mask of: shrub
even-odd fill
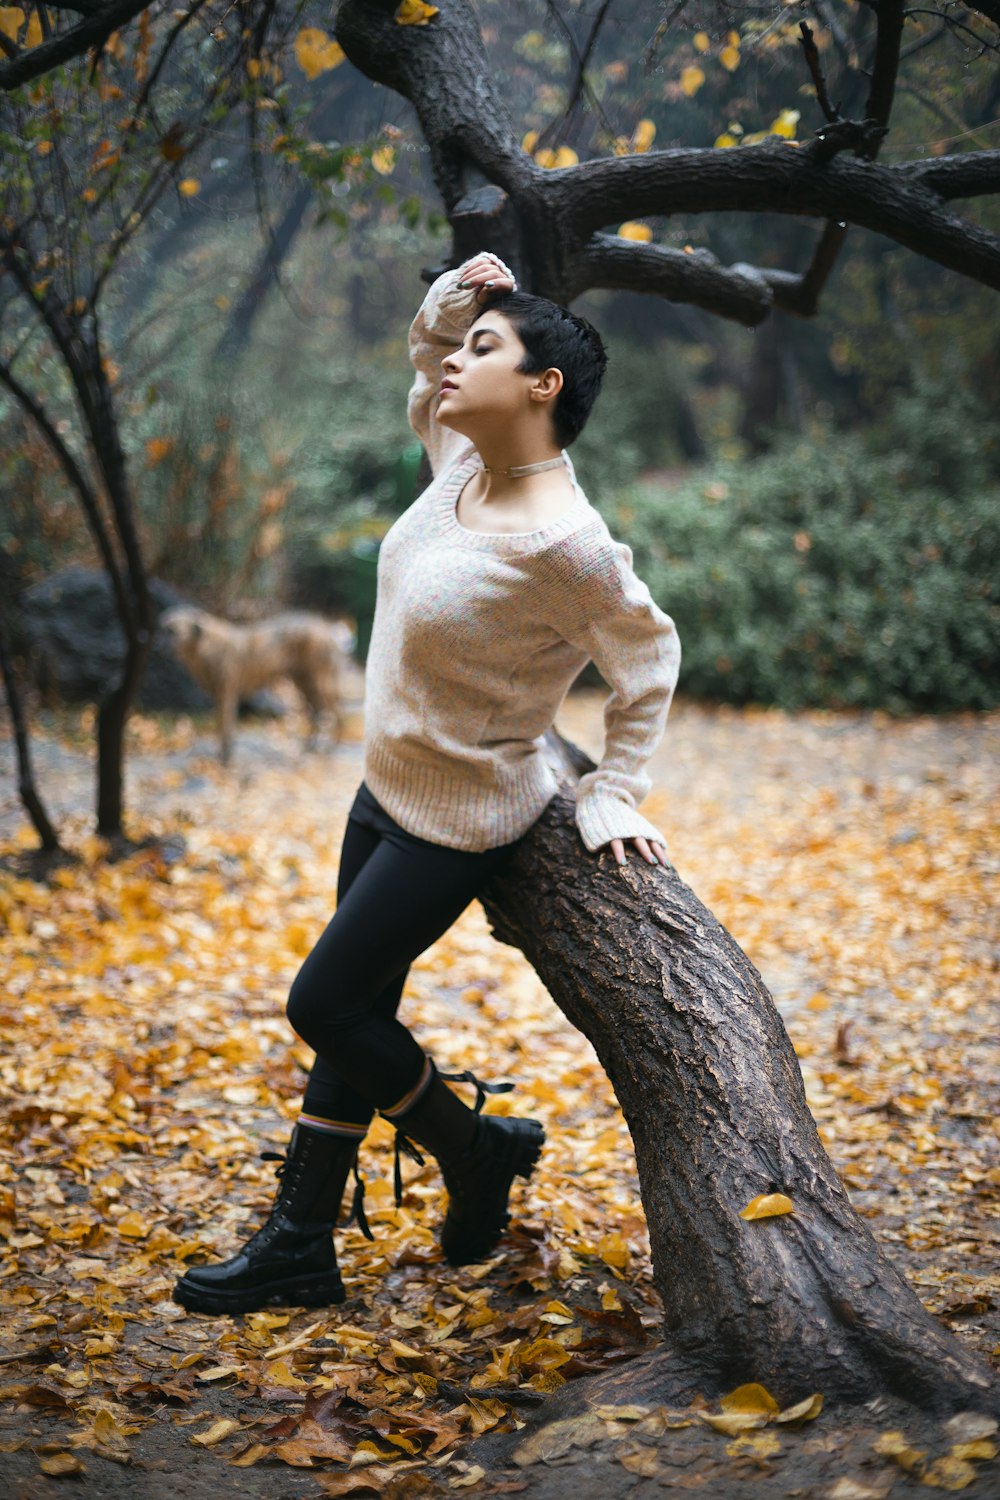
[[[1000,702],[1000,442],[993,417],[961,389],[924,388],[896,401],[885,421],[862,436],[821,429],[808,441],[786,438],[760,460],[707,466],[674,490],[636,485],[605,507],[613,531],[633,546],[637,570],[678,624],[684,655],[680,686],[696,696],[736,703],[761,702],[792,709],[811,705],[941,711],[990,708]]]

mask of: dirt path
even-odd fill
[[[309,1388],[346,1382],[364,1410],[410,1411],[415,1395],[413,1358],[388,1355],[391,1339],[422,1352],[451,1396],[421,1408],[466,1437],[492,1416],[463,1402],[460,1392],[506,1386],[530,1401],[547,1387],[538,1342],[584,1348],[598,1365],[642,1343],[657,1327],[642,1216],[626,1131],[588,1044],[568,1028],[519,956],[491,941],[477,905],[413,969],[407,991],[410,1021],[444,1062],[518,1079],[517,1100],[546,1121],[550,1139],[542,1169],[520,1201],[522,1232],[489,1267],[452,1273],[433,1254],[437,1190],[431,1174],[418,1173],[399,1212],[387,1198],[387,1139],[373,1138],[374,1251],[351,1230],[343,1239],[351,1299],[336,1315],[296,1314],[280,1326],[184,1317],[168,1297],[185,1255],[226,1253],[266,1204],[273,1181],[254,1153],[285,1138],[301,1080],[280,1012],[288,982],[331,907],[342,824],[361,773],[359,713],[336,755],[302,755],[295,721],[241,727],[235,767],[220,771],[208,727],[136,720],[127,784],[135,831],[162,835],[164,858],[115,872],[95,862],[55,890],[0,880],[3,918],[0,1091],[5,1118],[0,1159],[0,1308],[0,1477],[18,1500],[51,1500],[70,1482],[41,1472],[45,1461],[79,1460],[72,1493],[97,1497],[320,1496],[346,1480],[341,1469],[309,1470],[272,1458],[234,1467],[284,1415],[294,1432]],[[663,827],[676,865],[762,968],[792,1034],[822,1134],[855,1199],[927,1303],[989,1359],[1000,1345],[1000,1062],[995,1009],[998,717],[893,722],[876,716],[745,714],[679,703],[655,763],[647,813]],[[756,1483],[762,1494],[843,1500],[914,1494],[924,1486],[871,1447],[881,1431],[875,1415],[869,1432],[844,1443],[822,1418],[771,1448],[735,1448],[704,1426],[583,1439],[505,1476],[510,1492],[651,1496],[670,1486],[726,1497]],[[35,745],[40,785],[73,844],[87,851],[93,775],[86,739],[42,732]],[[426,1474],[378,1459],[369,1473],[381,1494],[479,1493],[474,1446]],[[560,726],[593,754],[600,751],[602,694],[586,691],[566,703]],[[10,779],[0,778],[0,851],[29,843]],[[1000,1494],[995,1465],[968,1485],[973,1497]],[[220,1419],[232,1425],[215,1445],[200,1442]],[[499,1420],[522,1420],[527,1409],[514,1401]]]

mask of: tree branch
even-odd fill
[[[26,52],[22,50],[15,60],[0,67],[0,90],[10,90],[43,75],[59,65],[81,56],[93,46],[103,43],[112,32],[148,8],[150,0],[112,0],[105,5],[94,4],[92,9],[72,6],[86,15],[84,20]]]
[[[595,234],[585,248],[574,258],[567,301],[591,288],[655,293],[675,302],[697,305],[707,311],[751,327],[760,324],[771,312],[775,297],[761,272],[747,264],[723,268],[708,250],[688,252],[624,240],[611,235]]]
[[[646,215],[735,211],[802,215],[855,224],[883,235],[936,262],[1000,290],[1000,237],[946,210],[943,198],[1000,191],[1000,150],[944,160],[881,166],[840,156],[823,164],[818,143],[792,148],[782,141],[726,149],[680,149],[605,160],[548,172],[537,170],[538,186],[560,226],[564,243],[585,245],[592,234],[611,223]]]
[[[872,67],[870,88],[865,110],[866,117],[875,120],[884,127],[888,127],[895,89],[904,21],[903,0],[880,0],[877,11],[877,30],[874,63]],[[873,158],[878,149],[876,145],[868,154]]]
[[[117,597],[123,590],[122,576],[101,512],[97,494],[71,451],[58,432],[55,425],[40,402],[17,378],[7,364],[0,362],[0,381],[39,428],[73,489],[78,495],[99,552]]]

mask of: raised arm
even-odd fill
[[[484,251],[455,270],[446,272],[432,284],[410,328],[409,339],[410,358],[415,370],[415,378],[409,394],[408,413],[410,424],[426,449],[434,475],[449,467],[469,449],[469,439],[436,422],[436,414],[442,377],[441,360],[461,345],[469,329],[492,295],[511,290],[517,285],[510,271],[498,258]]]

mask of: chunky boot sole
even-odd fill
[[[467,1193],[452,1200],[441,1235],[442,1250],[448,1262],[457,1266],[483,1260],[489,1256],[501,1239],[509,1221],[507,1201],[515,1176],[527,1180],[537,1164],[545,1141],[545,1133],[540,1123],[531,1119],[504,1119],[504,1127],[511,1127],[507,1141],[498,1143],[496,1160],[487,1169],[490,1179],[490,1197],[500,1217],[489,1215],[484,1223],[482,1203],[477,1204]],[[484,1125],[492,1117],[482,1117]],[[460,1211],[453,1219],[454,1207]],[[504,1161],[504,1145],[507,1149]]]
[[[190,1311],[206,1313],[231,1313],[250,1312],[269,1307],[320,1307],[344,1302],[346,1294],[341,1277],[337,1273],[323,1272],[292,1277],[255,1287],[228,1289],[213,1287],[183,1277],[174,1288],[171,1299]]]

